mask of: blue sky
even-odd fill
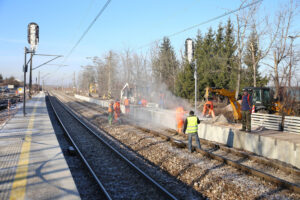
[[[58,83],[62,79],[66,80],[71,78],[74,71],[77,73],[80,69],[80,65],[85,65],[90,62],[85,57],[94,56],[100,56],[110,50],[120,52],[125,49],[129,48],[133,50],[146,52],[149,48],[137,49],[140,47],[164,36],[168,35],[222,14],[227,11],[235,9],[241,4],[239,0],[148,0],[112,0],[110,4],[72,54],[66,61],[67,66],[58,70],[56,66],[50,65],[46,65],[40,69],[42,76],[46,74],[51,73],[47,78],[48,83]],[[40,28],[40,40],[37,53],[56,54],[66,55],[105,3],[105,0],[13,0],[0,0],[0,73],[6,76],[14,76],[22,80],[22,68],[24,56],[23,54],[25,46],[29,46],[27,43],[27,25],[31,22],[36,22]],[[170,38],[178,56],[179,50],[184,48],[184,42],[187,37],[195,37],[199,28],[204,34],[211,25],[214,29],[221,21],[225,23],[228,17],[223,18]],[[262,4],[263,8],[272,15],[272,10],[276,10],[278,6],[285,2],[284,0],[265,0]],[[34,57],[34,67],[46,61],[50,58]],[[61,63],[63,59],[60,59],[52,63]],[[33,77],[36,77],[38,71],[34,71]]]

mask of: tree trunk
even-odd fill
[[[238,63],[238,71],[237,78],[236,89],[235,98],[238,99],[238,96],[240,89],[241,73],[241,63],[242,65],[241,61],[241,57],[240,56]]]
[[[253,63],[253,87],[257,87],[256,78],[256,67],[257,67],[256,63]]]
[[[279,95],[279,86],[280,88],[279,82],[278,67],[278,62],[276,58],[277,58],[276,56],[276,52],[274,52],[274,75],[275,73],[274,78],[275,91],[274,98],[277,99]]]

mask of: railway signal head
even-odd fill
[[[194,55],[194,43],[192,39],[188,38],[187,40],[186,38],[185,45],[185,55],[189,63],[191,63]]]
[[[31,46],[31,50],[34,51],[35,51],[39,41],[39,26],[35,23],[33,22],[28,24],[28,42]]]

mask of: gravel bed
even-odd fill
[[[54,130],[58,141],[63,153],[65,159],[67,163],[78,191],[82,200],[99,199],[99,200],[104,198],[102,191],[100,191],[96,181],[94,179],[90,173],[86,168],[83,163],[79,157],[79,156],[70,155],[70,153],[68,153],[68,148],[71,144],[69,143],[68,139],[60,125],[57,120],[50,104],[48,97],[46,97],[46,103],[50,119]]]
[[[211,146],[205,144],[203,145],[202,143],[202,148],[212,151],[213,153],[235,161],[237,161],[241,163],[246,166],[254,168],[269,174],[271,175],[296,184],[300,184],[300,177],[299,175],[283,171],[277,168],[261,163],[258,162],[254,160],[245,159],[244,157],[231,153],[220,148],[221,149],[215,149],[211,148]],[[163,130],[156,127],[152,127],[151,124],[147,124],[138,122],[132,122],[132,121],[129,123],[133,124],[150,129],[155,131],[162,132],[178,140],[187,141],[186,136],[182,135],[174,135],[174,132],[171,131],[167,129],[168,130]],[[101,113],[107,111],[95,104],[90,103],[81,101],[79,101],[73,97],[65,95],[64,94],[64,98],[67,98],[72,101],[70,103],[75,100],[77,104],[78,103]]]
[[[154,137],[150,134],[134,128],[128,124],[117,126],[115,125],[109,126],[106,119],[103,114],[99,113],[99,110],[93,105],[94,109],[88,108],[75,102],[67,103],[91,122],[110,133],[114,137],[135,151],[142,156],[183,182],[212,199],[253,199],[257,198],[280,199],[300,199],[300,195],[277,187],[273,184],[264,181],[256,177],[249,176],[231,167],[217,161],[209,159],[198,153],[189,154],[185,149],[178,149],[172,146],[159,137]],[[232,160],[239,158],[237,157]],[[223,152],[223,154],[228,154]]]
[[[86,158],[89,163],[113,199],[164,199],[164,198],[158,189],[152,184],[147,180],[140,175],[114,153],[92,135],[81,125],[68,113],[55,101],[53,101],[54,107],[59,108],[57,112],[64,122],[65,126],[72,136],[73,139]]]

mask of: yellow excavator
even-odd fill
[[[291,108],[285,108],[281,102],[282,101],[272,99],[271,94],[272,93],[271,88],[267,87],[247,87],[243,89],[249,90],[253,98],[253,103],[255,111],[255,112],[275,114],[281,114],[283,111],[285,115],[293,115],[294,113]],[[206,90],[205,97],[207,100],[210,93],[214,93],[218,95],[223,96],[228,98],[233,109],[233,113],[235,121],[236,120],[240,120],[241,118],[241,106],[235,97],[235,91],[230,91],[226,89],[210,88],[206,88]]]
[[[235,95],[235,91],[230,91],[226,89],[220,89],[207,87],[206,89],[205,98],[208,99],[209,93],[214,93],[221,96],[227,97],[230,102],[231,105],[233,109],[233,111],[234,118],[237,122],[237,120],[241,120],[242,117],[241,112],[241,106],[237,100],[236,101]]]

